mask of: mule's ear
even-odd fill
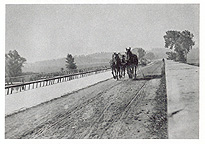
[[[126,52],[128,50],[126,47]]]
[[[131,47],[129,47],[129,50],[131,50]]]

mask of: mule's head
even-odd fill
[[[112,56],[112,61],[114,65],[117,63],[117,53],[114,52]]]
[[[116,55],[115,51],[112,55],[112,59],[115,59]]]
[[[131,47],[127,48],[126,49],[126,53],[125,51],[126,54],[126,58],[128,62],[130,60],[132,56]]]
[[[121,58],[121,60],[124,64],[125,63],[127,62],[126,55],[123,54]]]

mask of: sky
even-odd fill
[[[195,47],[198,47],[199,43],[199,5],[195,4],[115,4],[95,4],[90,5],[86,4],[67,4],[63,5],[59,4],[53,5],[43,4],[45,5],[33,4],[6,4],[6,33],[5,52],[7,53],[11,50],[17,50],[21,56],[27,59],[27,62],[34,62],[43,60],[56,59],[64,57],[69,53],[73,55],[85,55],[100,52],[118,52],[125,51],[125,47],[140,47],[146,50],[149,50],[153,48],[164,48],[164,41],[163,37],[168,30],[175,30],[179,31],[188,30],[194,34]]]

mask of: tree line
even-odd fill
[[[22,57],[16,50],[11,51],[11,50],[6,54],[5,55],[5,71],[6,77],[14,77],[21,76],[23,75],[22,68],[23,66],[26,62],[27,61],[26,58]],[[67,54],[66,60],[66,64],[65,64],[67,69],[69,70],[73,70],[77,69],[77,66],[72,55],[71,54]],[[62,72],[62,69],[61,70]]]
[[[166,52],[166,53],[168,57],[167,59],[184,62],[187,62],[187,55],[192,48],[195,44],[194,40],[193,42],[194,35],[190,32],[187,30],[181,31],[183,32],[172,30],[168,30],[170,31],[167,31],[163,38],[164,38],[165,44],[165,48],[168,48],[174,51],[169,52]],[[15,50],[11,51],[10,51],[6,54],[5,55],[5,67],[6,77],[12,77],[21,76],[22,74],[22,68],[26,61],[26,59],[24,57],[20,56],[18,52]],[[141,59],[142,63],[145,59],[154,59],[155,57],[155,55],[151,52],[150,52],[146,54],[146,51],[145,50],[141,48],[136,48],[137,51],[139,59]],[[67,54],[66,61],[65,59],[66,64],[65,65],[68,70],[73,70],[77,69],[77,66],[74,60],[74,58],[71,54]],[[63,67],[62,69],[61,67],[61,71],[64,71]]]

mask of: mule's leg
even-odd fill
[[[125,68],[126,67],[122,66],[122,76],[125,77]]]
[[[118,69],[119,74],[119,78],[122,78],[122,69],[121,65]]]
[[[132,67],[130,65],[127,70],[128,72],[127,71],[129,78],[132,78]]]
[[[121,78],[120,69],[120,68],[119,66],[117,70],[119,78]]]
[[[116,79],[116,70],[115,69],[113,70],[115,79]]]
[[[124,76],[125,78],[126,70],[126,66],[124,66]]]
[[[129,78],[131,78],[130,67],[131,66],[127,66],[127,73]]]
[[[121,69],[121,74],[123,78],[124,76],[124,66],[122,66]]]
[[[115,76],[118,81],[118,75],[116,67],[115,69]]]
[[[115,69],[115,76],[118,81],[118,76],[117,69]]]
[[[135,72],[135,80],[136,78],[136,74],[137,66],[134,66]]]
[[[127,66],[127,73],[129,76],[129,66]]]
[[[132,80],[133,76],[133,71],[134,67],[132,65],[130,68],[130,77]]]
[[[123,67],[121,65],[120,69],[120,73],[122,79],[123,71]]]
[[[114,71],[112,67],[112,73],[114,80],[116,78],[114,74]]]

